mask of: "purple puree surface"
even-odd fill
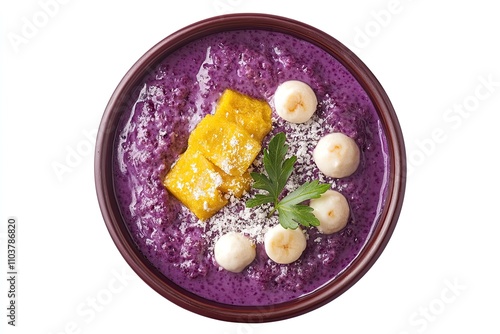
[[[349,265],[361,250],[377,223],[385,201],[389,164],[385,134],[376,111],[366,93],[344,66],[323,50],[309,43],[285,34],[256,30],[245,30],[210,35],[182,47],[166,58],[144,78],[139,97],[120,125],[116,140],[114,181],[116,196],[133,239],[144,256],[167,277],[184,288],[207,299],[233,305],[268,305],[288,301],[313,291],[333,279]],[[231,203],[206,222],[201,222],[163,187],[162,180],[178,157],[186,148],[189,134],[203,116],[214,112],[217,101],[226,87],[269,102],[273,110],[273,129],[263,142],[265,148],[272,135],[284,130],[290,148],[289,153],[299,156],[287,190],[292,190],[302,183],[314,179],[333,184],[332,188],[345,195],[351,208],[351,216],[346,227],[338,233],[323,235],[314,227],[306,229],[308,246],[298,261],[288,265],[276,264],[267,257],[262,242],[263,233],[277,222],[277,217],[266,218],[267,208],[245,209],[244,201],[254,195],[253,190],[241,199],[231,199]],[[318,171],[312,159],[312,151],[320,137],[334,131],[342,132],[356,140],[361,150],[361,161],[358,170],[351,176],[341,179],[328,178]],[[300,80],[309,84],[318,97],[318,108],[312,119],[304,124],[296,125],[285,122],[276,115],[273,103],[273,95],[278,85],[287,80]],[[231,273],[218,266],[213,256],[213,245],[221,233],[239,231],[254,239],[257,245],[257,257],[242,273]],[[256,171],[262,170],[260,155],[252,167]]]

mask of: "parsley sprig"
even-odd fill
[[[268,216],[269,217],[277,211],[279,216],[279,223],[285,228],[296,229],[300,224],[306,227],[319,225],[319,221],[312,212],[313,208],[308,205],[300,204],[307,200],[319,197],[330,188],[330,184],[322,184],[317,180],[306,182],[280,200],[280,196],[293,170],[297,157],[293,155],[285,159],[289,146],[285,143],[286,138],[284,133],[280,132],[273,137],[269,143],[268,149],[264,149],[264,156],[263,161],[265,170],[267,174],[252,172],[250,176],[254,179],[253,187],[267,192],[267,194],[257,194],[246,202],[246,207],[251,208],[268,203],[272,203],[273,207]]]

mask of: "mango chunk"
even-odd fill
[[[242,127],[255,139],[260,142],[268,134],[272,127],[271,113],[272,113],[270,106],[266,101],[256,99],[227,88],[223,93],[216,108],[215,115],[217,117],[225,118],[229,121],[236,123]]]
[[[232,194],[239,199],[246,192],[251,188],[252,179],[249,172],[245,172],[242,176],[232,176],[221,171],[219,172],[222,177],[223,182],[219,188],[223,193]]]
[[[235,91],[226,89],[220,99],[214,115],[208,115],[203,118],[190,135],[188,141],[188,148],[185,153],[181,155],[164,179],[163,183],[167,190],[181,202],[201,220],[205,220],[209,218],[227,204],[230,195],[240,198],[251,187],[252,179],[248,169],[257,156],[261,149],[261,141],[272,128],[271,107],[264,101],[255,99]]]
[[[223,178],[212,163],[205,158],[200,152],[188,148],[186,152],[182,154],[165,178],[164,183],[165,187],[179,200],[195,214],[201,221],[209,218],[227,204],[228,200],[223,195],[219,188],[223,182]]]
[[[261,149],[260,143],[250,136],[241,126],[222,118],[216,117],[212,115],[208,115],[203,118],[190,135],[188,142],[189,147],[194,150],[201,152],[207,159],[226,173],[233,176],[240,176],[244,174],[257,156]]]

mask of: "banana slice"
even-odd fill
[[[234,232],[230,232],[225,234],[219,238],[214,247],[214,254],[216,262],[222,267],[227,270],[235,273],[239,273],[249,265],[256,257],[256,252],[254,243],[248,238],[240,233]]]
[[[266,232],[264,239],[265,250],[270,259],[279,264],[288,264],[297,260],[305,249],[307,243],[306,238],[300,228],[295,229],[295,230],[283,228],[280,224],[278,224]]]
[[[274,99],[275,108],[278,115],[287,121],[293,123],[303,123],[310,119],[313,114],[316,110],[318,102],[315,94],[311,87],[305,83],[297,80],[290,80],[279,85],[275,92]]]
[[[313,152],[313,158],[317,166],[325,175],[336,178],[340,178],[348,176],[354,173],[358,167],[360,159],[360,151],[357,145],[353,139],[341,133],[331,133],[320,139]]]
[[[332,190],[328,190],[319,198],[310,200],[310,206],[314,209],[313,213],[320,222],[320,225],[316,227],[322,234],[331,234],[339,231],[345,227],[348,221],[350,211],[348,203],[345,197],[339,192]]]

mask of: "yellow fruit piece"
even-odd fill
[[[164,184],[169,191],[188,208],[201,220],[205,220],[209,218],[227,204],[228,200],[223,195],[219,188],[223,182],[223,178],[214,165],[209,161],[199,152],[189,148],[178,160],[164,179]]]
[[[272,128],[271,111],[269,104],[265,101],[256,99],[251,97],[229,89],[226,89],[222,95],[216,108],[215,116],[224,118],[241,126],[255,139],[260,142]]]
[[[188,142],[188,150],[182,154],[166,176],[163,182],[166,188],[201,220],[206,220],[228,203],[228,199],[223,195],[230,194],[239,198],[250,189],[252,181],[248,169],[261,149],[261,141],[271,129],[271,107],[264,101],[258,100],[232,90],[227,89],[220,98],[215,114],[205,116],[191,133]]]
[[[200,152],[210,161],[226,173],[233,176],[240,176],[244,174],[252,163],[261,149],[260,143],[254,139],[240,126],[223,118],[208,115],[203,118],[190,135],[188,142],[189,147],[194,150]]]
[[[242,176],[232,176],[221,171],[220,172],[223,181],[219,189],[224,193],[232,194],[239,199],[245,192],[249,191],[252,181],[252,179],[249,172],[245,172]]]

